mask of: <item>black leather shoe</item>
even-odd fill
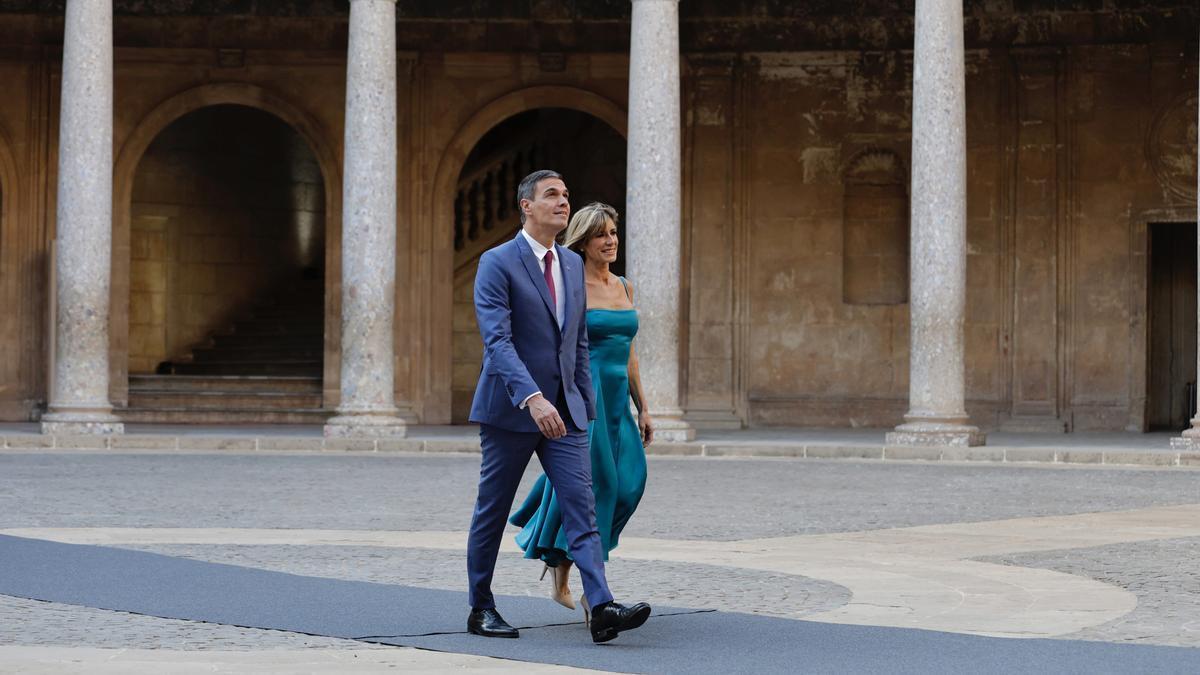
[[[590,624],[593,641],[598,644],[616,638],[619,633],[637,628],[644,624],[651,612],[651,607],[645,603],[640,603],[627,607],[615,602],[609,602],[592,609]]]
[[[485,609],[473,609],[468,618],[467,627],[469,633],[486,637],[515,638],[520,637],[517,629],[509,625],[493,607]]]

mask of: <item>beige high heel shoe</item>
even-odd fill
[[[575,610],[576,606],[567,583],[569,579],[569,567],[562,565],[553,567],[545,565],[539,580],[543,580],[547,572],[551,570],[552,582],[552,588],[550,594],[551,599],[563,606],[571,610]],[[559,579],[560,574],[565,575],[560,583]]]
[[[585,620],[585,626],[590,628],[590,607],[587,601],[586,593],[581,593],[579,600],[579,604],[582,606]]]

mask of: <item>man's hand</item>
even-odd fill
[[[566,435],[565,425],[556,408],[546,400],[543,395],[537,394],[530,399],[527,406],[531,416],[541,432],[546,438],[557,439]]]

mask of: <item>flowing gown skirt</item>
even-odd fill
[[[606,559],[609,551],[616,547],[621,532],[635,511],[644,491],[647,474],[645,453],[637,423],[630,408],[628,365],[631,344],[638,328],[637,310],[590,309],[587,313],[587,322],[591,375],[595,394],[597,418],[589,426],[590,452],[597,524]],[[552,565],[570,558],[555,493],[544,473],[538,478],[529,495],[509,519],[510,523],[523,528],[515,539],[527,558],[539,558]]]

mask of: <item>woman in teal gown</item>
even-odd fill
[[[642,391],[633,341],[638,329],[638,312],[634,309],[632,285],[608,270],[617,255],[617,212],[610,206],[593,202],[574,214],[564,236],[564,245],[584,257],[587,288],[587,323],[591,377],[595,395],[596,418],[589,427],[590,451],[597,526],[607,561],[608,553],[618,545],[619,536],[636,509],[644,491],[647,475],[645,448],[653,439],[653,428]],[[527,558],[542,560],[553,574],[551,597],[570,609],[576,608],[567,584],[571,562],[554,490],[544,474],[538,478],[526,500],[510,517],[511,524],[524,528],[515,538]],[[630,399],[640,412],[636,420],[630,409]]]

